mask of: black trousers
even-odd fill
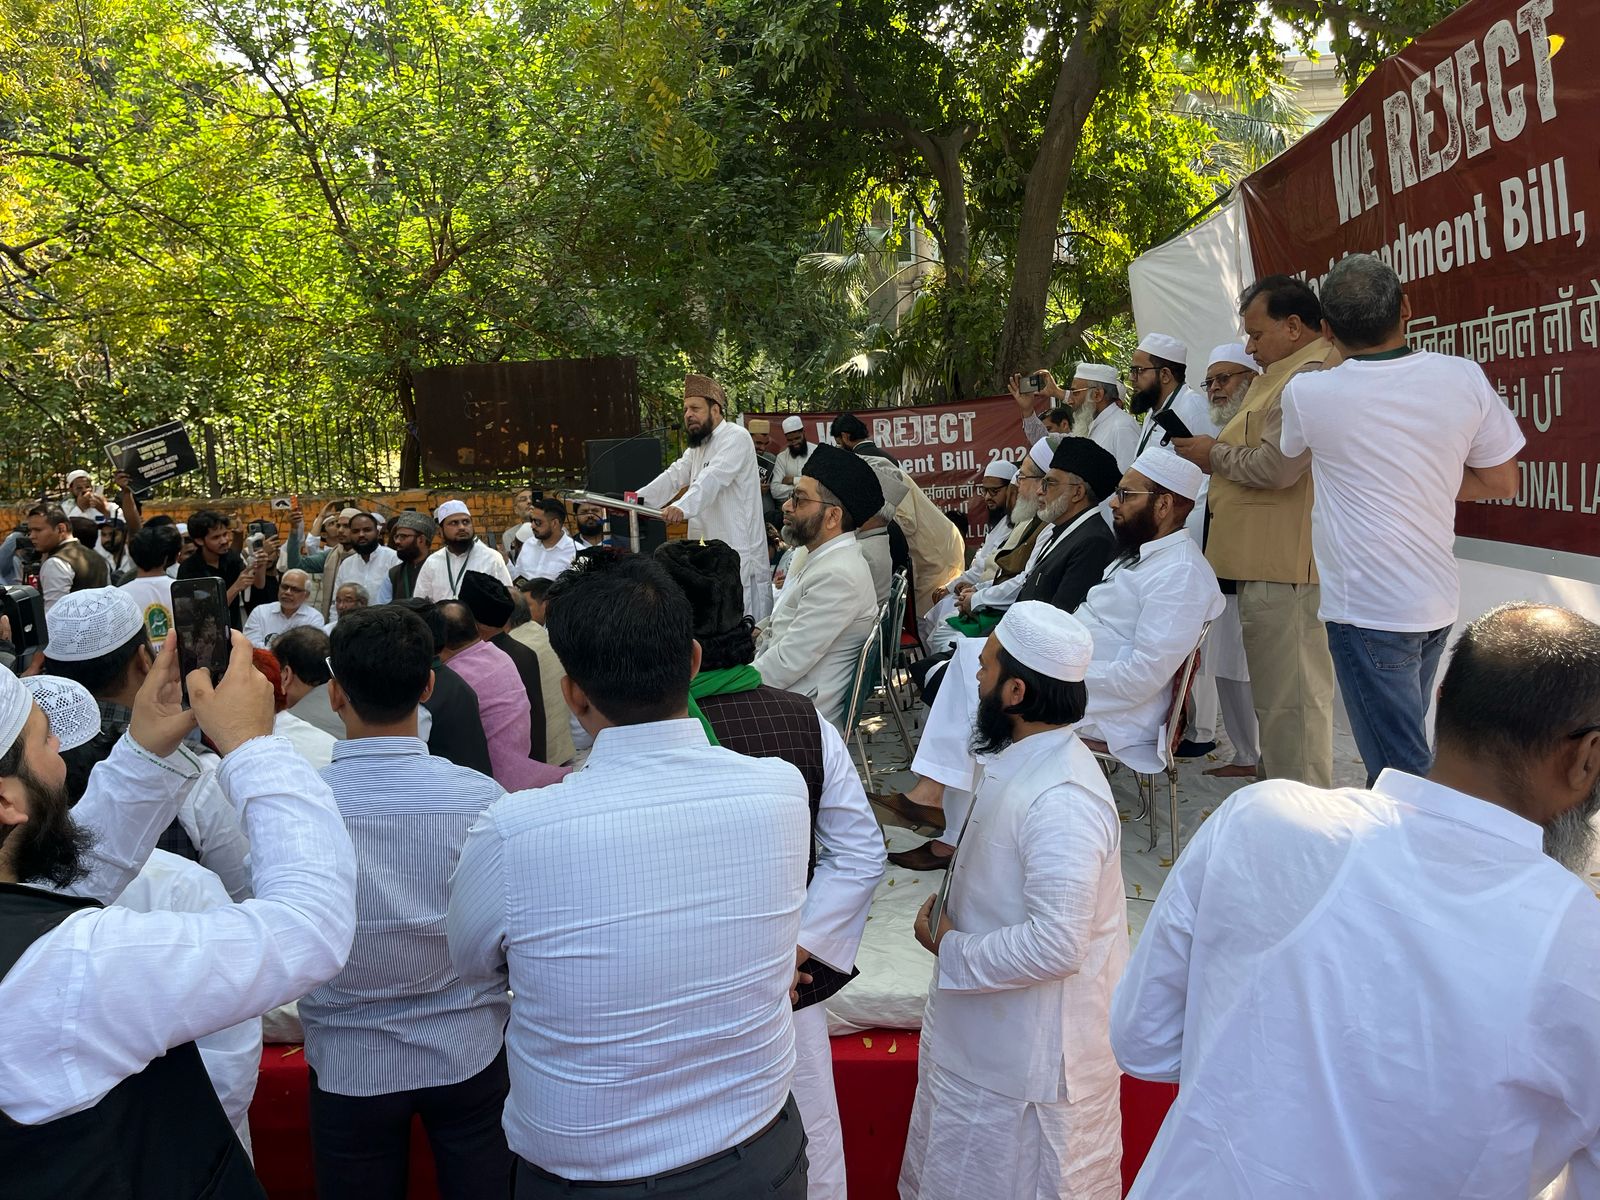
[[[515,1200],[691,1200],[753,1200],[770,1197],[780,1200],[805,1200],[807,1193],[806,1139],[795,1100],[791,1095],[772,1126],[746,1143],[692,1167],[663,1175],[614,1183],[565,1180],[523,1160],[517,1160]]]
[[[460,1083],[373,1096],[355,1097],[322,1091],[313,1070],[310,1079],[310,1122],[318,1200],[404,1200],[407,1192],[412,1119],[419,1116],[429,1139],[437,1169],[438,1189],[443,1200],[509,1200],[513,1162],[500,1121],[509,1088],[506,1054],[503,1048],[495,1060],[481,1072]]]

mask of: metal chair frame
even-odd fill
[[[860,729],[860,719],[873,692],[882,680],[882,641],[881,630],[886,610],[893,601],[892,595],[879,610],[879,632],[877,636],[870,635],[864,640],[852,679],[842,732],[847,740],[854,739],[866,788],[869,792],[874,790],[872,775]]]
[[[1195,648],[1187,656],[1172,681],[1172,702],[1165,727],[1167,731],[1166,746],[1157,748],[1165,762],[1164,770],[1169,784],[1169,842],[1171,862],[1176,862],[1180,844],[1178,812],[1179,796],[1177,761],[1175,751],[1183,735],[1183,713],[1193,679],[1198,669],[1202,649],[1213,622],[1207,621],[1203,626]],[[1148,817],[1150,834],[1150,850],[1155,848],[1158,836],[1154,811],[1155,774],[1133,770],[1141,804],[1139,811],[1130,819],[1133,824]],[[1107,748],[1095,748],[1101,743],[1093,743],[1088,746],[1108,772],[1118,766],[1126,766]]]
[[[894,683],[894,672],[898,664],[901,635],[908,595],[908,582],[906,574],[902,569],[893,576],[888,598],[880,614],[880,630],[881,644],[880,657],[881,679],[886,703],[909,759],[915,752],[903,715],[904,709]]]

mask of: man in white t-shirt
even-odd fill
[[[143,616],[145,628],[154,650],[158,653],[173,624],[171,593],[172,580],[167,571],[176,564],[182,540],[174,525],[165,524],[143,527],[129,542],[128,552],[137,570],[136,576],[120,587],[136,601]]]
[[[514,579],[555,578],[572,564],[578,548],[565,527],[567,511],[563,502],[550,496],[533,502],[528,521],[531,537],[521,544],[511,572]]]
[[[1313,548],[1321,580],[1320,618],[1325,622],[1338,681],[1371,784],[1386,767],[1425,776],[1432,760],[1425,724],[1437,664],[1458,611],[1459,583],[1453,552],[1457,501],[1511,498],[1519,487],[1515,457],[1526,442],[1514,418],[1477,364],[1465,358],[1409,350],[1403,333],[1412,313],[1396,273],[1372,255],[1350,255],[1331,270],[1320,293],[1325,334],[1345,360],[1333,369],[1296,376],[1283,390],[1280,449],[1289,458],[1310,450],[1315,493],[1312,517]]]

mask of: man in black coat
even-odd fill
[[[1040,535],[1047,544],[1038,554],[1016,600],[1042,600],[1068,612],[1075,610],[1091,588],[1100,582],[1116,551],[1115,536],[1099,507],[1118,486],[1121,475],[1113,455],[1088,438],[1066,437],[1058,445],[1043,483],[1039,517],[1052,527]]]

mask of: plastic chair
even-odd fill
[[[1178,812],[1179,795],[1176,750],[1185,732],[1184,710],[1193,679],[1200,662],[1201,652],[1212,623],[1208,621],[1203,625],[1196,647],[1185,659],[1171,682],[1172,704],[1163,728],[1168,732],[1164,742],[1155,748],[1158,756],[1165,764],[1164,770],[1169,784],[1169,829],[1171,862],[1176,862],[1180,843]],[[1155,848],[1158,837],[1154,812],[1155,775],[1130,768],[1134,773],[1142,807],[1132,818],[1133,824],[1148,817],[1150,829],[1150,849]],[[1084,738],[1085,744],[1108,771],[1124,764],[1112,753],[1104,742]]]

